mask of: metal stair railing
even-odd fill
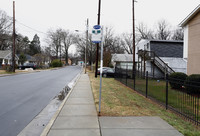
[[[163,73],[168,74],[174,73],[175,71],[164,62],[160,57],[155,54],[155,52],[151,51],[144,51],[145,53],[145,57],[149,60],[155,60],[153,61],[154,63]]]
[[[154,59],[155,62],[154,63],[157,64],[157,65],[164,73],[169,74],[176,72],[170,67],[159,57],[154,53],[155,59]],[[160,65],[158,66],[158,65]],[[160,66],[160,67],[159,66]]]

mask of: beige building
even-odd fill
[[[180,23],[180,26],[184,28],[184,57],[187,61],[187,73],[188,75],[195,74],[200,74],[200,5],[199,5]]]

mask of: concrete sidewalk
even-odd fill
[[[80,78],[70,94],[67,99],[52,126],[47,131],[45,135],[52,136],[184,136],[159,117],[100,117],[98,118],[96,109],[88,75],[86,74],[81,74]]]
[[[89,78],[87,74],[82,74],[67,100],[58,116],[55,121],[48,134],[48,136],[100,136],[100,132],[98,119],[96,109],[94,103],[93,95],[91,89]]]

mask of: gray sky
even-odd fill
[[[54,29],[59,28],[68,29],[72,31],[77,29],[83,31],[85,30],[85,20],[89,17],[91,27],[97,23],[98,0],[15,0],[16,6],[16,20],[18,21],[16,24],[17,31],[24,35],[28,36],[31,41],[33,36],[36,32],[38,34],[42,42],[46,35],[25,27],[19,23],[22,23],[30,27],[43,32],[47,32],[48,29],[52,28]],[[139,22],[144,22],[152,29],[159,20],[164,19],[168,21],[172,26],[176,26],[193,10],[200,4],[200,0],[137,0],[137,3],[135,3],[135,16],[136,24]],[[132,0],[101,0],[102,2],[101,24],[108,26],[112,26],[116,33],[131,32],[132,30]],[[0,0],[0,9],[6,11],[9,16],[12,16],[12,0]]]

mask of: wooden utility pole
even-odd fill
[[[133,3],[132,7],[133,5],[132,13],[133,11],[132,15],[133,13],[133,72],[135,72],[135,67],[136,69],[135,64],[135,18],[134,13],[135,15],[134,8],[134,4],[135,0],[132,0],[132,5]]]
[[[16,37],[15,30],[15,1],[13,1],[13,40],[12,53],[12,72],[15,72],[15,41]]]
[[[135,0],[132,0],[132,5],[133,3],[132,8],[133,22],[133,74],[136,74],[136,70],[135,72],[136,69],[135,62],[135,18],[134,13],[135,15],[134,8],[134,4]],[[134,75],[134,77],[135,77],[135,76]]]
[[[96,53],[96,63],[95,74],[96,79],[97,78],[98,64],[99,50],[99,43],[98,44],[97,42],[96,47],[97,45],[96,50],[97,48]],[[98,17],[97,24],[100,25],[100,20],[101,6],[101,0],[99,0],[98,11]],[[102,40],[102,42],[103,42],[103,41]]]

